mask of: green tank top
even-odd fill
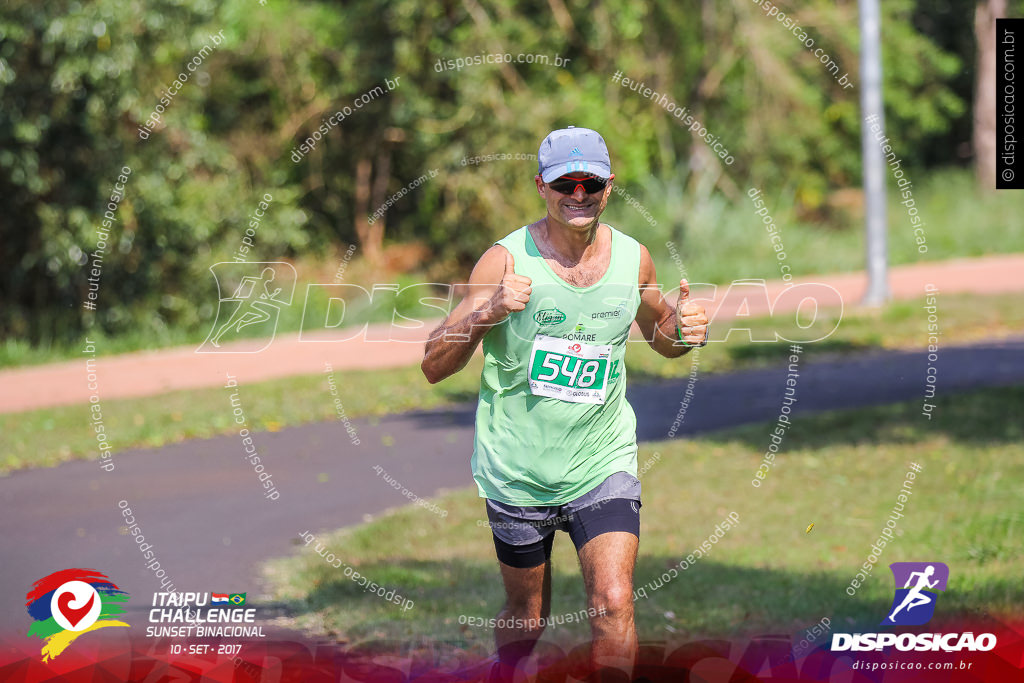
[[[625,397],[626,374],[624,360],[627,338],[640,301],[639,286],[640,245],[636,240],[611,227],[611,264],[601,279],[591,287],[574,287],[557,276],[543,258],[526,226],[496,242],[510,251],[515,261],[515,273],[532,278],[532,295],[524,311],[515,312],[484,335],[482,345],[484,359],[477,413],[472,469],[480,496],[513,505],[548,506],[564,504],[587,492],[616,471],[637,475],[636,419]]]

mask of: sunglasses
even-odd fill
[[[579,178],[572,178],[563,176],[552,181],[547,185],[557,192],[567,195],[571,195],[575,193],[577,188],[582,187],[585,193],[590,194],[596,193],[603,190],[608,183],[608,179],[595,177]]]

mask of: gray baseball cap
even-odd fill
[[[567,173],[581,172],[590,173],[607,180],[611,175],[609,153],[605,142],[601,135],[594,130],[571,126],[550,132],[540,145],[538,156],[538,172],[545,184]]]

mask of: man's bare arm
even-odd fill
[[[680,280],[680,299],[675,310],[667,304],[658,288],[654,263],[646,247],[641,246],[641,257],[639,282],[641,298],[636,317],[637,324],[648,343],[656,352],[668,358],[674,358],[684,355],[694,346],[700,346],[706,338],[707,330],[707,318],[703,307],[688,301],[689,287],[685,280]],[[678,339],[676,331],[677,324],[683,332],[684,343]]]
[[[493,326],[501,322],[512,312],[524,309],[532,291],[530,278],[514,274],[514,259],[504,247],[496,245],[486,251],[474,268],[470,277],[468,294],[432,333],[426,344],[421,369],[428,381],[433,385],[464,368],[480,341]]]

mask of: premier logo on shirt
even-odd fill
[[[591,320],[614,318],[620,318],[627,314],[628,304],[627,300],[620,300],[612,310],[599,311],[591,314]]]

